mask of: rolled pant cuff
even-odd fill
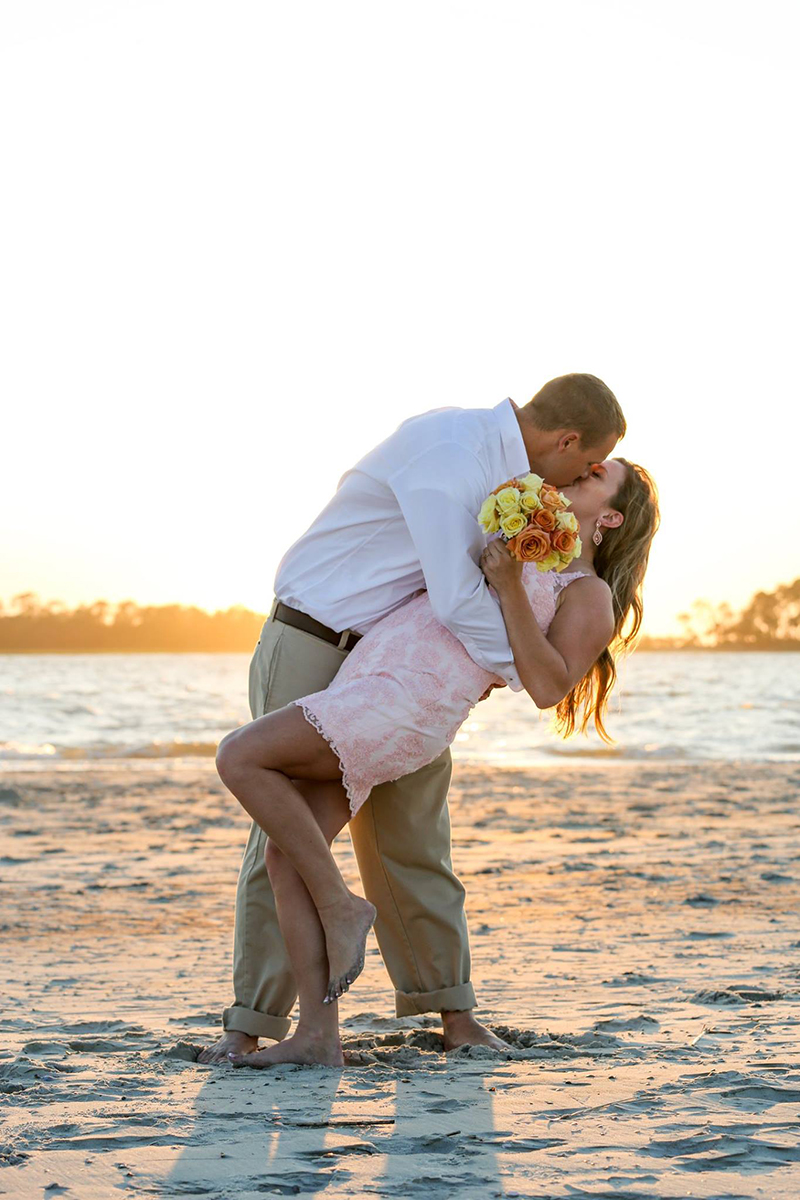
[[[243,1006],[235,1005],[223,1010],[223,1028],[227,1031],[236,1031],[245,1033],[253,1037],[268,1037],[279,1041],[284,1039],[287,1035],[291,1026],[291,1019],[286,1017],[280,1017],[252,1010]]]
[[[429,1012],[439,1012],[443,1010],[464,1010],[476,1007],[477,1002],[473,986],[470,982],[451,987],[423,993],[415,993],[395,992],[396,1013],[398,1017],[414,1015]]]

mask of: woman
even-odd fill
[[[284,1061],[342,1064],[337,1001],[363,970],[366,938],[377,913],[373,905],[347,888],[329,848],[333,840],[378,783],[397,778],[435,759],[452,740],[472,707],[503,681],[473,662],[459,640],[435,619],[425,591],[418,593],[370,629],[351,652],[328,689],[301,698],[228,734],[218,747],[217,766],[221,779],[268,836],[266,859],[282,933],[298,985],[300,1017],[294,1036],[254,1055],[229,1056],[235,1064],[261,1066]],[[616,674],[609,645],[628,647],[642,623],[641,587],[659,517],[655,486],[646,471],[622,458],[596,465],[589,477],[562,489],[584,533],[582,553],[563,573],[539,573],[533,564],[516,562],[500,539],[488,544],[480,564],[500,603],[520,682],[539,708],[556,707],[557,727],[566,736],[592,719],[608,741],[601,717]],[[302,795],[292,781],[315,782]],[[632,625],[624,638],[621,631],[629,617]]]

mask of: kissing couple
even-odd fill
[[[235,1002],[223,1012],[224,1035],[198,1059],[261,1068],[287,1062],[344,1065],[337,1003],[363,970],[367,935],[371,927],[395,989],[396,1016],[441,1012],[445,1051],[466,1044],[508,1047],[476,1019],[463,886],[452,870],[447,794],[452,767],[449,747],[472,708],[498,686],[526,692],[538,709],[556,708],[556,728],[564,737],[593,721],[604,737],[603,714],[616,676],[612,651],[629,646],[642,620],[641,589],[659,516],[656,488],[645,469],[611,454],[627,427],[614,393],[596,376],[574,373],[552,379],[523,407],[508,398],[487,409],[438,408],[411,418],[345,473],[329,503],[283,557],[275,579],[275,600],[250,664],[251,722],[223,737],[215,761],[222,780],[253,820],[237,888],[233,975]],[[574,516],[582,533],[571,562],[549,571],[514,556],[502,536],[488,537],[482,516],[488,496],[532,472]],[[331,850],[331,843],[348,823],[366,899],[347,888]],[[299,997],[299,1019],[292,1037],[290,1014]],[[259,1050],[259,1036],[276,1043]]]

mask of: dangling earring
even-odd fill
[[[596,528],[592,536],[592,540],[596,546],[600,545],[603,539],[603,535],[600,531],[600,520],[598,519],[597,523]]]

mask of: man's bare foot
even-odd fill
[[[198,1056],[197,1062],[208,1063],[214,1063],[227,1060],[227,1053],[232,1052],[238,1054],[245,1055],[257,1050],[258,1046],[258,1038],[239,1031],[225,1031],[222,1037],[211,1047],[204,1049]]]
[[[443,1030],[445,1053],[464,1045],[482,1045],[500,1051],[508,1051],[511,1047],[495,1035],[471,1015],[471,1010],[442,1011]]]
[[[338,1034],[331,1038],[319,1037],[296,1032],[293,1036],[264,1049],[244,1054],[229,1053],[227,1057],[234,1067],[266,1068],[280,1064],[290,1063],[313,1064],[340,1067],[344,1066],[344,1058]]]
[[[348,989],[364,969],[366,940],[377,914],[376,907],[366,900],[351,893],[349,899],[341,904],[326,906],[319,914],[324,928],[329,969],[329,983],[323,1002],[330,1003],[336,1000]]]

